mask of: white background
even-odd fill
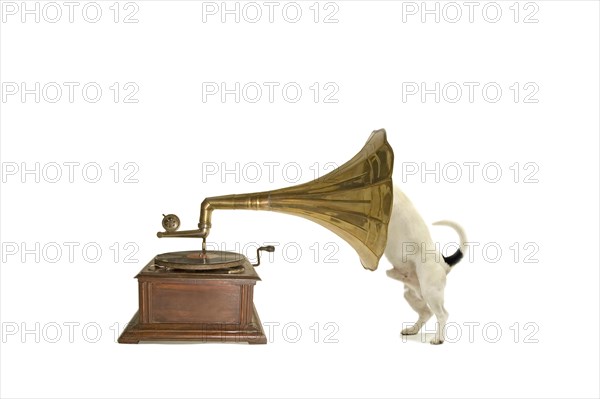
[[[4,10],[0,34],[0,78],[3,88],[0,118],[3,180],[1,198],[2,265],[1,270],[1,396],[6,397],[228,397],[332,396],[361,397],[598,397],[599,306],[598,211],[599,8],[597,1],[520,3],[516,24],[513,1],[497,3],[503,13],[496,24],[485,20],[480,2],[470,23],[467,8],[461,1],[462,18],[454,24],[450,7],[436,24],[434,15],[407,14],[413,7],[408,3],[344,1],[321,5],[316,24],[313,2],[298,2],[303,14],[297,24],[284,20],[280,3],[270,24],[267,7],[260,2],[263,18],[255,23],[229,15],[223,24],[219,14],[203,16],[203,3],[188,1],[119,3],[119,22],[115,24],[113,2],[98,2],[103,14],[97,23],[86,22],[78,5],[72,24],[62,3],[63,18],[56,23]],[[300,218],[266,212],[216,211],[209,241],[233,250],[248,243],[278,242],[277,252],[258,269],[262,280],[255,288],[255,302],[263,323],[280,323],[265,345],[250,346],[242,344],[117,345],[114,332],[126,324],[137,308],[137,285],[133,277],[156,253],[195,248],[197,241],[156,238],[162,213],[178,213],[184,230],[195,228],[203,197],[268,190],[295,185],[295,169],[282,169],[291,162],[302,171],[297,183],[309,181],[329,162],[341,165],[359,151],[373,129],[385,128],[395,152],[395,182],[407,193],[428,223],[446,218],[462,223],[471,241],[479,244],[449,277],[445,300],[456,341],[435,347],[416,338],[403,341],[398,332],[417,317],[403,300],[401,284],[384,276],[389,264],[384,258],[376,272],[364,271],[351,247],[332,233]],[[272,104],[265,93],[258,103],[215,95],[203,100],[203,81],[221,84],[279,82]],[[78,82],[72,104],[65,89],[59,102],[49,103],[50,92],[36,104],[34,95],[6,94],[23,82],[30,88],[52,82]],[[458,103],[447,102],[452,93],[435,102],[434,95],[402,97],[404,82],[425,82],[429,89],[454,82],[465,89]],[[419,172],[436,165],[463,165],[462,178],[456,183]],[[94,81],[104,89],[96,104],[82,99],[81,86]],[[301,99],[293,104],[282,97],[281,87],[293,81],[303,89]],[[98,183],[86,182],[81,167],[95,161],[103,171]],[[482,98],[481,87],[492,81],[504,90],[496,103]],[[431,233],[443,244],[457,239],[451,231],[435,227]],[[137,85],[136,103],[124,103],[127,82]],[[494,168],[482,175],[483,164],[497,163],[503,175],[493,184]],[[338,88],[334,103],[324,103],[327,82]],[[538,86],[533,103],[524,102],[527,82]],[[471,103],[464,82],[479,83]],[[471,183],[464,163],[479,162]],[[62,179],[52,184],[55,163],[62,165]],[[39,163],[40,177],[22,174],[23,167],[33,169]],[[117,81],[122,89],[115,104],[110,87]],[[259,180],[248,167],[249,161],[262,166]],[[72,183],[65,162],[78,162]],[[315,104],[311,87],[316,81],[322,90]],[[134,11],[138,23],[123,23],[124,16]],[[265,163],[278,162],[271,180]],[[517,81],[521,91],[516,103],[511,86]],[[324,23],[325,16],[333,11],[338,23]],[[402,174],[416,163],[420,170],[416,175]],[[202,172],[216,164],[220,170],[212,176]],[[222,174],[223,168],[234,169],[237,161],[240,173]],[[35,249],[22,260],[21,248]],[[538,23],[523,22],[531,12]],[[535,168],[534,182],[523,182]],[[72,260],[65,242],[75,246]],[[293,344],[297,327],[303,335]],[[468,323],[479,323],[469,335]],[[103,253],[94,261],[96,246]],[[115,180],[114,163],[121,170]]]

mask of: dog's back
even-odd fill
[[[432,250],[435,248],[430,235],[429,229],[422,218],[406,195],[396,186],[394,186],[394,202],[393,209],[388,229],[388,237],[385,255],[393,265],[396,260],[405,259],[407,250],[411,252],[418,251],[413,256],[420,256],[422,249]]]

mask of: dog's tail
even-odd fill
[[[461,226],[456,223],[451,221],[444,220],[433,223],[433,225],[440,226],[447,226],[452,228],[456,231],[459,236],[459,247],[455,253],[447,257],[443,256],[445,262],[451,267],[457,264],[464,256],[466,252],[467,248],[466,244],[467,242],[467,238],[465,233]]]

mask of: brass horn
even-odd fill
[[[274,211],[299,216],[319,224],[330,230],[348,242],[357,252],[364,268],[371,270],[377,269],[379,260],[383,254],[387,240],[387,231],[392,209],[393,201],[392,175],[393,171],[393,151],[386,138],[386,133],[383,128],[372,133],[365,145],[352,159],[333,171],[313,181],[295,186],[276,190],[256,193],[210,197],[202,202],[198,229],[178,232],[173,231],[159,232],[157,237],[203,237],[203,249],[211,227],[211,216],[214,209],[241,209]]]

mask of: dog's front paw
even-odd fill
[[[434,345],[438,345],[443,344],[444,340],[442,339],[436,338],[432,338],[434,339],[430,340],[430,344]]]
[[[405,328],[401,331],[401,335],[416,335],[419,331],[420,330],[419,326],[415,325],[413,325],[413,326]]]

